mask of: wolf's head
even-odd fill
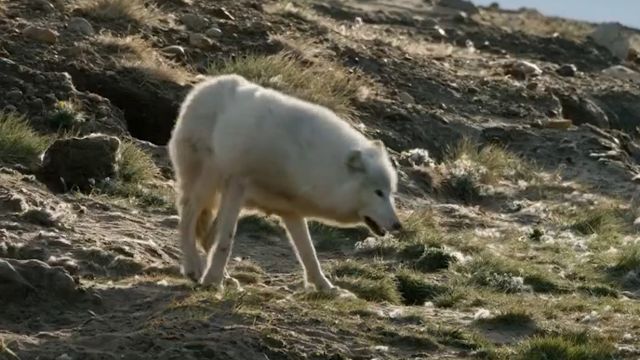
[[[356,196],[358,200],[358,217],[377,235],[382,236],[388,231],[397,231],[403,228],[398,218],[395,207],[394,196],[397,189],[397,176],[384,145],[380,140],[370,141],[370,146],[362,149],[352,150],[346,160],[346,165],[352,175],[356,177],[359,185]]]

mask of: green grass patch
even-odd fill
[[[13,165],[20,164],[29,167],[33,167],[40,163],[39,157],[46,149],[52,139],[49,137],[37,134],[27,122],[24,116],[13,113],[6,113],[0,112],[0,162]]]
[[[604,339],[598,338],[591,336],[586,333],[579,333],[577,334],[570,334],[550,335],[532,338],[518,346],[514,359],[519,360],[612,360],[617,358],[615,348],[612,344]]]
[[[154,179],[159,175],[159,171],[150,155],[149,155],[138,147],[133,143],[129,141],[123,141],[121,144],[121,154],[119,162],[119,170],[118,174],[121,181],[129,183],[145,183]]]
[[[76,130],[78,126],[85,122],[86,118],[85,114],[80,111],[78,104],[72,101],[58,101],[54,106],[54,108],[48,116],[48,121],[51,128],[57,131],[65,131],[67,132]]]

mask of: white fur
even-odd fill
[[[202,284],[221,287],[223,279],[228,277],[225,270],[232,246],[238,216],[243,209],[253,209],[279,216],[283,221],[305,274],[305,280],[315,285],[320,290],[336,289],[323,274],[310,237],[306,221],[310,218],[338,225],[359,224],[367,217],[382,230],[399,229],[400,224],[396,214],[393,196],[396,190],[397,177],[381,141],[370,141],[325,107],[315,105],[257,85],[237,75],[225,75],[207,79],[194,87],[183,102],[169,145],[170,157],[176,173],[178,198],[177,205],[181,218],[179,229],[183,254],[183,273]],[[196,245],[196,237],[204,249],[209,252],[204,273]]]

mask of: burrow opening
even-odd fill
[[[166,84],[167,91],[160,91],[153,85],[140,80],[140,77],[133,74],[99,73],[78,69],[70,71],[74,84],[78,90],[92,92],[110,100],[113,105],[123,111],[128,131],[133,137],[159,145],[167,145],[178,114],[180,103],[176,94],[183,95],[184,87],[176,84]]]

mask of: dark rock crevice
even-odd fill
[[[112,104],[123,111],[128,130],[133,137],[150,142],[157,145],[164,145],[168,142],[177,117],[181,101],[188,90],[186,86],[168,82],[156,83],[144,81],[143,77],[128,70],[124,70],[116,72],[93,72],[86,69],[76,69],[69,71],[73,79],[74,85],[81,90],[95,93],[110,100]]]

